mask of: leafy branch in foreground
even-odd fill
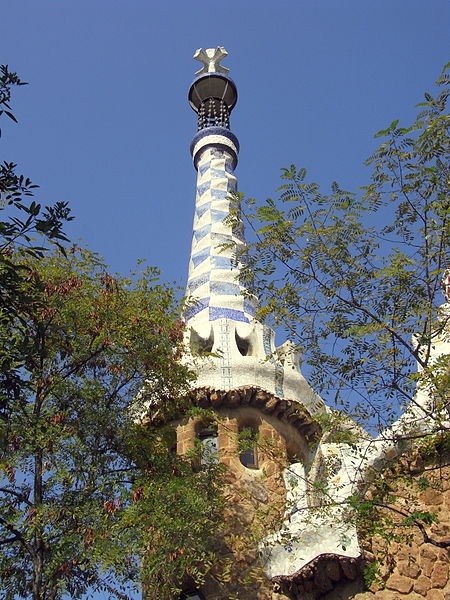
[[[139,586],[142,575],[161,597],[167,597],[180,586],[180,574],[193,572],[198,579],[211,562],[210,536],[220,525],[220,469],[214,466],[200,473],[193,472],[189,461],[169,452],[173,442],[170,428],[156,430],[137,423],[145,408],[137,404],[138,392],[145,388],[145,396],[156,399],[168,415],[182,404],[190,374],[176,359],[182,343],[183,328],[172,290],[158,283],[156,270],[148,269],[135,279],[110,276],[98,256],[85,250],[75,250],[66,257],[57,254],[38,259],[18,254],[10,259],[26,266],[29,276],[23,283],[29,301],[21,307],[17,317],[2,334],[14,337],[16,324],[20,329],[20,367],[15,370],[14,386],[8,391],[0,425],[0,571],[2,599],[55,600],[69,594],[71,598],[80,598],[89,591],[105,591],[122,599],[130,585]]]
[[[12,108],[10,104],[11,96],[11,88],[14,86],[23,86],[28,84],[21,80],[17,74],[17,73],[10,71],[7,65],[0,65],[0,115],[5,114],[10,119],[17,123],[17,119],[12,112]],[[0,134],[1,136],[1,129]]]
[[[270,199],[261,204],[248,199],[246,219],[253,230],[256,240],[247,246],[245,275],[251,292],[256,293],[263,303],[259,316],[285,328],[303,351],[313,385],[328,400],[371,427],[382,428],[393,421],[405,407],[417,402],[417,384],[426,389],[430,402],[424,412],[436,416],[448,401],[448,356],[436,357],[433,349],[448,325],[449,315],[442,311],[441,279],[449,260],[450,221],[449,178],[449,116],[446,112],[449,79],[446,66],[437,83],[440,88],[434,97],[427,93],[416,120],[410,127],[400,127],[398,120],[376,135],[385,139],[366,163],[372,168],[371,182],[358,193],[348,192],[333,182],[330,194],[323,194],[318,184],[307,182],[305,169],[292,166],[282,172],[283,184],[277,201]],[[236,212],[229,217],[232,223],[239,216],[238,197]]]
[[[0,221],[0,258],[8,265],[7,259],[13,245],[18,243],[29,252],[42,255],[43,249],[32,243],[32,234],[37,233],[41,234],[57,243],[61,241],[68,241],[62,230],[63,222],[72,220],[67,203],[58,202],[53,206],[46,206],[44,210],[36,201],[28,202],[28,198],[32,196],[37,186],[28,178],[16,173],[17,164],[5,161],[0,165],[0,210],[5,211],[7,215],[5,220]],[[0,116],[4,115],[17,123],[17,119],[13,113],[10,102],[13,88],[26,85],[15,72],[10,71],[7,65],[0,65]],[[23,212],[24,216],[18,217]]]

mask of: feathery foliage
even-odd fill
[[[449,79],[446,67],[439,79],[437,95],[426,94],[415,122],[409,127],[400,127],[397,120],[376,135],[384,140],[367,162],[372,171],[370,183],[359,192],[348,192],[333,182],[330,193],[324,195],[318,184],[308,182],[305,169],[293,166],[282,170],[283,185],[279,189],[279,198],[258,204],[252,199],[248,200],[246,218],[256,235],[256,241],[248,246],[245,273],[249,287],[263,301],[260,316],[286,328],[302,350],[310,370],[312,383],[325,398],[370,425],[382,428],[394,420],[405,406],[416,401],[416,390],[419,379],[434,400],[428,408],[431,415],[448,402],[448,357],[433,358],[433,349],[448,323],[448,316],[439,308],[442,303],[441,283],[443,272],[449,264],[450,222],[449,177],[449,116],[446,111]],[[237,207],[230,221],[239,216]]]

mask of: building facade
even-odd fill
[[[223,47],[197,51],[193,57],[203,64],[189,90],[189,103],[197,115],[197,131],[191,143],[191,154],[197,174],[192,245],[187,286],[185,360],[199,375],[193,387],[199,406],[212,410],[217,417],[183,417],[175,423],[178,454],[185,454],[196,446],[201,448],[201,461],[219,460],[227,466],[225,529],[217,538],[217,551],[229,565],[229,578],[225,581],[210,575],[200,588],[194,581],[186,582],[184,598],[211,600],[242,599],[272,599],[333,600],[377,598],[426,598],[432,600],[450,598],[448,578],[448,550],[441,548],[437,557],[439,568],[433,580],[434,565],[430,563],[428,545],[416,540],[417,558],[400,549],[383,575],[386,588],[372,582],[370,590],[363,593],[363,564],[384,553],[381,542],[363,537],[347,499],[358,490],[370,488],[371,477],[407,450],[406,440],[432,429],[420,407],[427,404],[426,392],[418,392],[418,403],[378,438],[372,440],[347,422],[342,426],[353,432],[351,443],[337,442],[321,432],[320,421],[334,415],[301,374],[301,358],[295,346],[288,341],[276,347],[274,330],[257,320],[258,300],[247,291],[242,276],[245,241],[240,215],[236,173],[240,142],[231,130],[230,116],[237,102],[237,87],[221,62],[228,54]],[[450,500],[449,473],[444,486],[434,501],[439,506],[443,523],[450,523],[443,509]],[[443,340],[441,351],[449,352],[448,339]]]
[[[200,592],[207,599],[244,598],[276,598],[282,592],[276,577],[289,577],[320,554],[332,555],[339,551],[343,563],[352,565],[359,555],[359,547],[354,532],[347,529],[330,534],[333,515],[311,526],[317,533],[307,541],[299,538],[306,507],[313,503],[311,482],[322,476],[324,457],[320,442],[320,427],[315,417],[329,411],[301,374],[299,351],[288,341],[276,347],[274,331],[256,319],[257,301],[246,289],[241,277],[244,231],[239,215],[236,171],[240,143],[230,127],[230,115],[237,102],[237,87],[220,61],[228,54],[223,47],[198,51],[194,57],[203,64],[189,90],[189,103],[197,115],[197,131],[191,143],[191,154],[197,174],[193,235],[187,286],[188,308],[186,314],[186,360],[198,374],[195,387],[200,404],[216,412],[218,419],[213,425],[198,418],[181,419],[177,424],[177,451],[183,454],[200,442],[206,457],[214,452],[227,467],[227,521],[233,525],[222,541],[222,554],[229,555],[235,574],[228,584],[207,581]],[[343,551],[340,542],[342,535],[353,541]],[[356,570],[349,567],[350,580],[356,578]]]

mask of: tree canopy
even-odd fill
[[[248,199],[245,216],[256,237],[245,250],[247,257],[246,277],[250,288],[263,302],[259,315],[286,329],[302,350],[313,386],[328,400],[369,426],[379,430],[393,421],[406,406],[416,402],[416,391],[419,380],[425,385],[432,400],[427,410],[436,415],[448,400],[448,356],[436,360],[435,344],[448,324],[448,316],[439,308],[443,301],[441,286],[443,272],[449,263],[450,217],[449,190],[449,117],[446,111],[449,79],[446,66],[438,81],[437,95],[426,94],[415,123],[403,128],[397,119],[375,136],[384,140],[367,162],[372,171],[369,184],[356,192],[345,191],[334,181],[328,194],[321,191],[319,184],[308,181],[306,169],[293,166],[283,170],[279,197],[260,203]]]
[[[383,141],[366,163],[371,170],[369,184],[352,193],[333,181],[330,191],[325,194],[317,183],[308,180],[306,169],[293,166],[283,169],[277,198],[260,202],[235,194],[235,206],[227,222],[238,227],[243,218],[251,232],[250,242],[242,248],[243,276],[249,291],[261,299],[259,318],[285,330],[303,354],[303,372],[329,405],[338,409],[319,416],[324,434],[324,446],[338,444],[343,456],[353,453],[355,468],[348,489],[328,480],[326,473],[334,468],[324,460],[322,477],[317,480],[307,475],[303,484],[315,491],[314,506],[306,508],[305,527],[311,514],[337,510],[336,527],[351,521],[369,537],[380,533],[388,544],[394,540],[408,542],[411,526],[419,531],[425,542],[446,549],[450,544],[449,536],[433,533],[438,515],[425,509],[414,510],[421,492],[434,485],[423,466],[427,462],[429,470],[448,468],[450,444],[449,415],[450,358],[448,348],[450,322],[448,269],[450,262],[450,148],[448,102],[450,78],[448,74],[449,64],[443,69],[434,94],[426,93],[413,125],[403,127],[397,119],[375,136]],[[395,466],[400,453],[413,448],[424,471]],[[380,557],[366,571],[368,583],[377,576]]]
[[[207,544],[217,520],[220,503],[209,502],[220,484],[211,476],[216,469],[194,474],[188,461],[168,452],[173,444],[170,429],[144,427],[140,421],[144,410],[138,399],[143,396],[158,399],[159,410],[175,411],[189,381],[189,373],[177,360],[183,328],[171,290],[159,284],[154,269],[148,269],[136,280],[110,276],[99,258],[86,250],[75,249],[65,258],[58,253],[37,260],[25,258],[30,279],[25,283],[33,300],[20,312],[20,327],[26,334],[20,349],[23,360],[1,424],[1,488],[0,530],[2,591],[4,598],[31,597],[35,600],[59,598],[65,593],[76,599],[92,588],[112,592],[120,583],[139,582],[142,575],[161,594],[180,584],[180,573],[207,560]]]
[[[179,362],[184,327],[176,291],[160,283],[157,269],[141,267],[129,277],[111,276],[98,254],[70,245],[61,227],[71,218],[68,206],[62,202],[43,208],[31,198],[36,187],[29,179],[16,173],[16,165],[4,162],[0,169],[0,192],[4,217],[0,225],[0,599],[55,600],[69,596],[75,599],[95,590],[123,599],[145,579],[148,597],[167,597],[179,590],[184,575],[199,581],[212,564],[211,537],[221,524],[221,466],[214,465],[195,473],[189,457],[181,459],[173,451],[173,430],[168,426],[153,428],[142,419],[151,401],[168,420],[180,407],[189,408],[186,392],[192,374]],[[0,71],[0,114],[16,121],[10,107],[11,89],[25,84],[5,66]]]

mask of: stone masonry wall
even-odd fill
[[[278,529],[285,507],[286,492],[282,475],[286,462],[287,452],[293,452],[300,457],[306,452],[307,444],[295,428],[251,407],[238,407],[231,409],[220,409],[217,427],[220,460],[228,467],[226,474],[226,491],[225,528],[217,537],[217,550],[220,557],[221,566],[217,571],[218,576],[225,563],[229,565],[228,581],[220,581],[215,576],[214,569],[201,589],[208,600],[228,600],[235,597],[241,600],[282,600],[286,597],[273,591],[273,583],[268,580],[259,564],[257,548],[259,542],[268,532]],[[239,459],[238,434],[240,425],[255,424],[259,430],[258,455],[257,469],[246,468]],[[177,425],[177,452],[185,453],[193,447],[195,437],[198,431],[198,418],[181,420]]]
[[[450,600],[450,579],[449,575],[450,548],[441,548],[425,541],[423,533],[415,525],[406,527],[401,525],[403,517],[390,511],[384,512],[395,521],[396,525],[393,529],[390,544],[378,535],[364,541],[367,558],[380,560],[380,580],[370,585],[370,591],[350,596],[354,600]],[[449,461],[436,456],[437,463],[424,458],[418,453],[402,460],[401,463],[387,479],[396,498],[392,506],[403,512],[424,511],[435,513],[439,523],[425,526],[426,534],[436,541],[450,541],[450,470]],[[333,600],[339,600],[343,596],[334,595]]]

